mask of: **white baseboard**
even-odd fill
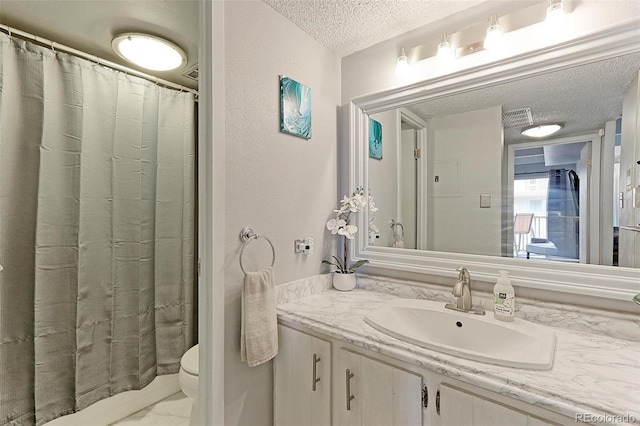
[[[97,402],[86,408],[76,413],[57,418],[45,424],[45,426],[85,426],[89,424],[96,426],[107,426],[141,410],[148,406],[180,391],[180,387],[177,374],[157,376],[151,383],[141,390],[126,391]]]

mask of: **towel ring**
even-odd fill
[[[392,228],[394,235],[394,241],[398,242],[403,240],[404,236],[404,228],[401,222],[391,219],[391,222],[390,227]],[[399,225],[401,232],[402,233],[399,233],[397,228]]]
[[[270,239],[264,236],[255,234],[255,232],[250,227],[246,227],[241,230],[240,235],[240,239],[245,242],[242,247],[240,256],[239,260],[240,268],[243,273],[247,273],[243,266],[243,257],[246,247],[254,240],[261,238],[265,239],[271,247],[272,251],[272,258],[271,267],[273,267],[275,263],[276,257],[275,249],[273,244]]]

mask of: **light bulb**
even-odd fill
[[[159,71],[164,71],[179,68],[187,64],[187,60],[184,51],[174,44],[163,39],[151,35],[134,33],[128,33],[117,36],[113,41],[112,46],[115,52],[123,58],[135,64],[147,69]]]
[[[485,50],[498,50],[503,46],[504,42],[502,30],[501,26],[496,22],[491,25],[487,28],[486,35],[483,46]]]
[[[410,68],[408,60],[408,58],[405,53],[404,48],[402,48],[401,55],[397,59],[396,67],[395,72],[397,76],[405,76],[409,74]]]
[[[454,51],[450,47],[449,42],[448,42],[445,34],[443,34],[441,43],[439,43],[436,58],[439,63],[445,64],[450,62],[455,59]]]
[[[561,27],[564,23],[565,15],[562,1],[552,2],[547,9],[547,12],[545,22],[554,27]]]
[[[562,127],[560,124],[555,123],[551,124],[545,124],[539,125],[525,129],[520,133],[526,136],[539,138],[543,137],[548,136],[559,131]]]

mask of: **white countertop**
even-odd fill
[[[348,292],[341,292],[332,289],[277,306],[279,319],[394,358],[452,378],[573,418],[576,413],[589,413],[593,415],[633,416],[640,425],[640,342],[631,341],[553,327],[557,340],[553,367],[550,371],[528,370],[500,366],[469,360],[427,349],[399,340],[377,330],[365,323],[364,314],[397,297],[396,296],[358,289]]]

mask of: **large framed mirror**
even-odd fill
[[[640,288],[640,207],[634,205],[635,186],[640,185],[640,128],[638,76],[640,69],[640,38],[635,21],[559,45],[405,87],[354,99],[349,109],[350,166],[349,187],[365,187],[376,200],[377,213],[359,217],[358,227],[370,230],[359,234],[349,253],[355,259],[369,259],[371,268],[406,271],[435,275],[453,276],[457,266],[464,265],[472,270],[476,279],[490,281],[496,277],[498,269],[508,269],[521,286],[630,301]],[[524,129],[550,123],[559,123],[560,130],[546,137],[529,137],[521,133]],[[370,155],[369,137],[373,125],[382,141],[382,150]]]

